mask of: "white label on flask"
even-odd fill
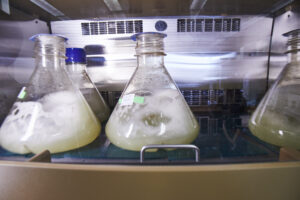
[[[123,96],[121,103],[121,106],[130,105],[132,105],[134,101],[135,94],[130,94]]]

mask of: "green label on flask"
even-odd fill
[[[139,96],[135,96],[134,98],[134,102],[140,104],[144,103],[144,97]]]
[[[18,96],[19,99],[24,99],[26,96],[27,92],[25,91],[26,89],[26,87],[23,87],[20,92]]]

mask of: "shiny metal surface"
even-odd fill
[[[165,41],[165,47],[167,55],[165,58],[165,64],[171,75],[180,88],[217,89],[241,88],[251,94],[251,98],[257,99],[265,90],[264,81],[267,77],[267,61],[270,35],[272,22],[272,18],[261,16],[244,16],[185,16],[163,17],[133,18],[124,18],[119,20],[143,20],[143,32],[152,31],[156,31],[155,27],[156,21],[164,21],[167,25],[167,29],[162,32],[168,35]],[[87,45],[103,45],[105,54],[97,55],[105,57],[105,66],[95,66],[87,69],[92,79],[102,91],[106,90],[111,91],[122,91],[126,83],[129,79],[134,71],[136,66],[136,58],[134,57],[135,43],[129,39],[130,34],[82,35],[81,23],[110,22],[116,21],[119,19],[100,20],[91,21],[87,20],[55,21],[51,23],[52,32],[62,34],[69,38],[68,47],[84,47]],[[178,32],[178,19],[192,20],[201,19],[223,20],[230,19],[240,19],[240,31],[225,31],[217,32],[216,25],[212,32]],[[96,55],[88,55],[91,57]]]

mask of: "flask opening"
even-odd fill
[[[35,42],[34,49],[35,55],[39,56],[46,55],[53,55],[65,58],[65,41],[68,39],[64,37],[59,35],[51,34],[39,34],[31,37],[30,40],[34,41]]]
[[[159,33],[155,32],[143,32],[145,33],[140,33],[136,34],[131,37],[134,41],[137,41],[136,50],[136,55],[138,56],[142,54],[151,54],[155,53],[156,54],[165,55],[164,50],[164,44],[163,40],[166,36],[166,34]]]

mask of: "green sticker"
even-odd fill
[[[23,87],[18,96],[19,100],[20,99],[26,98],[25,97],[27,93],[26,90],[25,92],[26,87]]]
[[[140,104],[144,103],[144,97],[139,96],[135,96],[134,98],[134,102]]]

